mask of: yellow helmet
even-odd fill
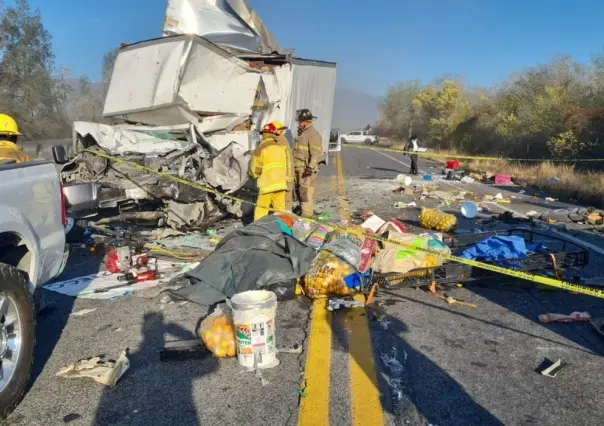
[[[0,134],[5,135],[17,136],[21,135],[18,129],[17,123],[11,116],[4,114],[0,114]]]
[[[271,124],[275,127],[277,136],[278,135],[282,135],[284,130],[288,130],[286,129],[288,128],[281,123],[277,121],[272,121]]]

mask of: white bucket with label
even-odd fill
[[[235,327],[238,362],[243,366],[249,369],[261,368],[260,369],[276,367],[280,363],[276,357],[275,328],[275,319],[277,307],[277,299],[275,293],[265,290],[256,290],[239,293],[233,296],[230,301],[233,312],[233,318]]]

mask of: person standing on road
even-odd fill
[[[281,211],[285,211],[285,204],[287,188],[287,162],[288,162],[286,149],[277,140],[278,130],[272,122],[263,127],[262,132],[262,140],[260,144],[252,154],[250,162],[250,175],[257,180],[258,196],[254,214],[254,221],[255,221],[269,214],[269,209]]]
[[[287,128],[277,121],[273,121],[272,123],[277,130],[276,141],[286,150],[287,158],[287,189],[285,203],[285,210],[292,213],[293,203],[294,177],[293,158],[293,151],[287,139],[283,133]]]
[[[4,114],[0,114],[0,161],[5,160],[12,160],[18,163],[33,161],[30,157],[22,151],[22,149],[17,145],[18,139],[21,134],[18,129],[17,123],[11,116]]]
[[[307,109],[302,109],[297,111],[298,131],[293,152],[294,162],[295,179],[294,186],[297,197],[300,202],[301,214],[304,217],[312,217],[314,213],[314,195],[317,177],[318,165],[322,152],[322,140],[320,135],[313,126],[313,120],[317,118]]]
[[[416,135],[412,135],[412,136],[405,149],[405,151],[410,152],[419,152],[419,145],[418,139]],[[411,165],[410,170],[410,174],[414,175],[418,175],[418,167],[417,163],[418,159],[418,154],[410,154]]]

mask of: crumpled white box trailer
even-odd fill
[[[295,113],[297,109],[308,108],[318,117],[315,126],[323,138],[323,151],[327,155],[336,81],[337,65],[333,63],[293,58],[282,55],[241,54],[237,56],[201,37],[194,35],[181,35],[140,42],[121,49],[117,57],[105,102],[103,115],[109,118],[125,120],[153,126],[177,125],[187,123],[194,123],[200,132],[210,135],[217,131],[227,132],[250,116],[256,131],[267,123],[276,119],[289,127],[288,138],[292,141],[296,131]],[[266,109],[254,110],[254,102],[259,89],[268,102]],[[265,61],[274,63],[268,69],[255,66],[250,63]]]

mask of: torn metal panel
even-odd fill
[[[203,169],[204,180],[214,188],[230,193],[239,189],[247,182],[248,178],[249,160],[249,156],[245,155],[247,148],[233,141],[215,157],[212,161],[211,167]]]
[[[174,201],[170,201],[166,203],[167,216],[166,214],[166,222],[168,226],[173,229],[182,229],[188,227],[199,227],[209,218],[210,212],[210,206],[208,202],[186,203],[179,203]]]
[[[117,127],[96,123],[76,121],[73,126],[76,133],[82,137],[90,136],[96,141],[98,145],[111,154],[124,154],[130,152],[135,152],[143,154],[165,154],[171,151],[178,150],[189,150],[195,146],[192,142],[176,140],[170,140],[162,139],[146,133],[132,131]]]
[[[185,122],[198,123],[203,116],[221,114],[249,114],[261,77],[261,71],[250,67],[248,63],[235,57],[225,50],[203,38],[193,35],[183,35],[147,41],[128,46],[119,52],[109,86],[103,112],[103,116],[154,125],[181,124]]]
[[[245,114],[228,114],[205,117],[198,123],[196,125],[197,131],[204,134],[224,130],[230,131],[247,120],[249,119],[249,113]]]
[[[235,132],[231,133],[217,133],[212,135],[207,138],[212,147],[219,151],[227,147],[232,143],[236,143],[242,146],[247,150],[251,150],[255,148],[256,144],[255,140],[253,137],[254,134],[250,132]]]
[[[247,4],[245,0],[169,0],[166,11],[162,36],[169,36],[183,34],[196,34],[204,37],[219,45],[242,51],[268,53],[279,50],[279,45],[261,20]]]
[[[244,114],[249,112],[254,100],[261,76],[259,72],[251,69],[248,64],[217,48],[212,49],[206,44],[200,43],[195,39],[186,63],[178,91],[179,98],[183,100],[191,110],[214,114],[221,113],[233,113]]]

